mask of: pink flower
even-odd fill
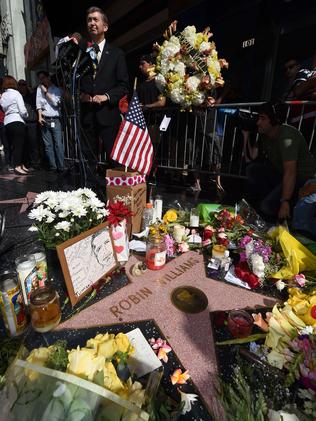
[[[188,243],[184,242],[180,242],[182,243],[178,244],[178,250],[180,253],[184,253],[189,251],[189,247]]]
[[[221,233],[225,232],[225,228],[224,227],[220,227],[217,231],[219,232],[217,233]]]
[[[218,238],[225,239],[227,238],[227,234],[223,232],[221,232],[218,234]]]
[[[294,279],[299,286],[302,287],[305,285],[306,281],[305,275],[303,274],[299,274],[294,276]]]
[[[161,338],[159,338],[156,340],[153,338],[149,339],[149,341],[152,348],[156,353],[159,359],[161,360],[161,358],[164,362],[168,362],[168,358],[167,354],[171,351],[172,351],[172,348],[168,345],[166,341]]]
[[[164,340],[164,345],[160,348],[157,355],[160,360],[162,359],[166,364],[168,362],[168,358],[167,354],[171,351],[172,351],[172,349]]]

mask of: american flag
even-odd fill
[[[111,158],[121,164],[143,173],[148,175],[151,169],[153,157],[153,148],[144,117],[138,98],[136,91],[135,90],[126,115],[120,126],[111,154]]]

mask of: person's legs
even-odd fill
[[[55,157],[57,168],[59,171],[63,171],[64,167],[64,147],[62,135],[62,131],[61,122],[58,120],[55,121],[55,125],[52,129],[51,127],[51,131],[54,141],[54,145]]]
[[[254,162],[247,165],[246,170],[246,174],[248,181],[248,190],[251,195],[257,199],[261,199],[266,196],[270,191],[280,183],[281,179],[281,174],[275,170],[275,168],[269,163],[260,163]]]
[[[40,144],[39,146],[38,130],[37,123],[35,122],[29,122],[26,126],[26,136],[27,156],[27,160],[26,164],[32,167],[38,167],[40,164],[40,154],[39,150]]]
[[[44,143],[45,151],[48,160],[49,168],[49,169],[54,170],[58,169],[57,168],[55,157],[53,141],[53,137],[51,132],[51,128],[46,125],[45,123],[45,125],[41,127],[41,131],[42,137]]]
[[[278,211],[280,207],[280,200],[282,192],[282,183],[280,183],[267,195],[265,197],[262,201],[260,205],[260,211],[262,212],[263,216],[270,220],[270,219],[275,218],[277,218]]]
[[[303,198],[299,200],[294,208],[293,213],[293,218],[292,225],[295,229],[303,231],[311,235],[315,241],[316,237],[316,194],[314,193]]]
[[[23,160],[23,152],[25,141],[25,124],[21,122],[13,122],[6,125],[6,133],[8,137],[9,142],[12,146],[12,160],[14,168],[18,169],[22,168]]]
[[[0,124],[0,132],[1,142],[4,148],[4,160],[5,166],[10,167],[12,166],[12,147],[7,137],[6,132],[5,126],[3,124]]]

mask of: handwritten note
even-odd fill
[[[66,248],[64,252],[75,294],[78,297],[92,285],[95,283],[115,265],[115,258],[108,227],[107,227],[85,238]]]
[[[135,373],[138,378],[143,376],[151,372],[163,365],[154,352],[146,339],[139,328],[136,328],[126,334],[135,349],[135,353],[130,357],[128,365],[131,372]]]

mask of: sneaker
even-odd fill
[[[5,169],[6,169],[6,171],[10,172],[14,172],[14,168],[12,166],[8,165],[7,165]]]

